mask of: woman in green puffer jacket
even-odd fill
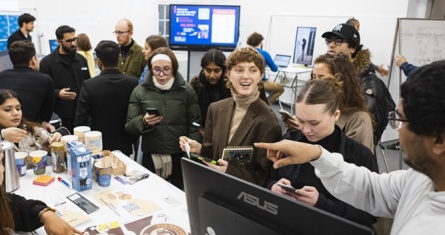
[[[126,126],[126,131],[131,134],[137,136],[142,135],[142,140],[141,149],[143,153],[142,165],[151,171],[168,180],[174,185],[182,189],[182,174],[180,162],[183,153],[179,146],[178,141],[180,136],[190,136],[199,140],[202,138],[197,128],[192,125],[193,122],[200,123],[201,119],[200,111],[198,101],[195,93],[193,89],[178,72],[178,62],[174,54],[169,48],[162,47],[155,50],[148,60],[148,68],[151,72],[148,78],[140,85],[135,88],[130,98]],[[148,114],[146,108],[156,108],[160,115],[152,114]]]

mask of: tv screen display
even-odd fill
[[[222,50],[233,50],[237,46],[239,34],[240,14],[240,6],[210,5],[186,5],[170,4],[170,36],[169,45],[171,49],[186,50],[207,50],[211,48],[218,48]]]
[[[193,235],[208,234],[249,234],[262,235],[295,234],[304,235],[308,234],[329,235],[335,234],[352,235],[371,235],[375,233],[369,228],[319,209],[283,196],[233,176],[213,170],[207,166],[187,158],[182,158],[181,163],[183,174],[185,191],[191,231]]]
[[[297,27],[296,37],[295,41],[294,54],[293,63],[296,64],[303,64],[307,66],[313,65],[312,64],[314,49],[316,31],[316,27]]]

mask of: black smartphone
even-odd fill
[[[288,119],[293,117],[291,116],[292,115],[288,112],[282,109],[278,110],[278,112],[283,116]]]
[[[156,108],[146,108],[146,112],[150,115],[154,115],[153,114],[156,116],[161,116],[159,110]]]
[[[217,161],[214,160],[209,158],[198,155],[194,153],[190,153],[190,157],[194,158],[200,161],[205,160],[205,161],[215,165],[218,165]]]
[[[281,187],[281,188],[286,190],[288,193],[298,195],[300,194],[296,193],[296,189],[289,185],[286,185],[278,182],[277,185]]]

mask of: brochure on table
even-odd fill
[[[32,185],[32,181],[37,177],[33,174],[32,170],[28,170],[26,175],[20,178],[20,187],[15,193],[30,199],[38,199],[44,201],[47,205],[56,209],[60,217],[79,230],[88,232],[90,234],[103,234],[108,231],[119,235],[121,230],[125,234],[138,234],[142,232],[173,231],[177,234],[189,233],[189,223],[184,192],[144,168],[119,151],[112,152],[127,165],[127,172],[138,170],[149,173],[148,177],[131,185],[113,177],[109,187],[101,187],[94,181],[92,190],[77,192],[73,189],[68,188],[62,183],[55,181],[47,186]],[[67,178],[67,173],[57,174],[52,172],[51,168],[47,167],[46,174],[51,176]],[[37,232],[45,234],[44,229],[40,228]],[[148,220],[151,223],[139,222]],[[142,223],[146,226],[135,226]]]

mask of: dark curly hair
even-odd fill
[[[418,68],[413,73],[409,75],[406,81],[401,86],[400,94],[402,99],[403,109],[405,117],[408,121],[408,129],[419,135],[430,136],[434,136],[438,138],[438,141],[445,141],[442,139],[445,129],[445,74],[445,60],[441,60]]]

